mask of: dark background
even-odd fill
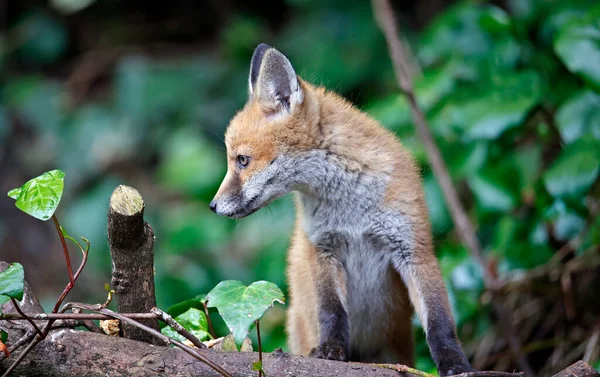
[[[516,367],[490,309],[490,293],[483,290],[482,272],[458,239],[419,140],[415,137],[408,107],[399,94],[383,37],[374,21],[369,1],[330,0],[163,2],[102,0],[3,1],[0,23],[0,192],[5,192],[50,169],[59,168],[67,172],[63,199],[56,216],[72,236],[86,236],[92,243],[89,264],[69,299],[100,303],[105,299],[104,283],[110,281],[110,262],[106,237],[106,215],[110,193],[119,183],[137,187],[146,201],[146,216],[156,233],[156,280],[158,304],[163,308],[205,292],[224,279],[274,281],[285,291],[285,255],[294,219],[289,196],[246,219],[235,221],[214,216],[207,208],[226,170],[222,135],[229,120],[246,101],[249,60],[257,43],[266,42],[286,53],[302,77],[340,93],[395,131],[420,162],[441,264],[466,352],[476,367],[511,371]],[[600,161],[600,8],[595,1],[521,0],[488,3],[431,0],[394,2],[404,37],[413,50],[413,68],[418,96],[490,262],[489,270],[502,281],[501,296],[534,370],[546,375],[582,357],[599,369],[598,275],[600,234],[598,177]],[[67,280],[60,244],[51,223],[40,222],[19,211],[9,197],[0,198],[0,259],[23,263],[27,277],[48,311]],[[283,329],[285,307],[278,306],[268,312],[261,325],[265,350],[286,346]],[[420,326],[415,320],[420,369],[434,371]],[[226,330],[216,314],[212,316],[223,335]]]

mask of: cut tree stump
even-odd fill
[[[112,259],[112,287],[115,291],[117,311],[123,313],[146,313],[156,306],[153,258],[154,234],[150,225],[144,221],[143,215],[144,209],[144,202],[139,192],[131,187],[120,185],[114,190],[110,200],[108,215],[108,242]],[[142,330],[127,324],[121,324],[124,338],[146,342],[158,345],[165,345],[161,340]],[[153,319],[149,320],[141,320],[140,322],[155,329],[160,331],[158,320]]]
[[[553,377],[599,377],[600,375],[597,371],[590,366],[590,365],[583,361],[578,361],[565,369],[554,375]]]

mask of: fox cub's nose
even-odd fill
[[[216,213],[217,203],[215,200],[212,200],[209,205],[210,210]]]

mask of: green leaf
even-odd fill
[[[540,38],[546,44],[551,45],[557,34],[572,24],[588,17],[593,12],[597,12],[597,9],[600,9],[597,5],[595,7],[593,1],[570,1],[568,2],[558,2],[551,7],[541,20],[541,24],[538,29]]]
[[[545,210],[544,214],[547,219],[551,220],[555,237],[559,240],[566,241],[573,239],[575,237],[584,229],[586,221],[573,207],[568,205],[567,202],[561,199],[557,199],[550,207]]]
[[[206,295],[199,295],[194,298],[177,303],[168,308],[167,311],[168,314],[174,317],[178,316],[192,308],[204,311],[204,308],[203,304],[206,299]]]
[[[265,281],[254,282],[249,286],[245,286],[239,281],[230,280],[219,283],[207,296],[208,306],[217,308],[221,316],[234,336],[237,345],[240,345],[256,321],[260,319],[268,308],[273,306],[274,302],[284,303],[284,296],[281,290],[273,283]]]
[[[567,143],[571,143],[586,136],[600,140],[600,95],[591,90],[586,90],[577,94],[561,106],[557,112],[556,117],[556,122],[563,140]]]
[[[7,302],[12,298],[19,300],[22,300],[23,296],[24,282],[24,271],[22,265],[16,262],[10,264],[6,270],[0,273],[0,305]]]
[[[540,102],[543,84],[539,74],[533,71],[527,71],[516,74],[508,74],[496,77],[489,82],[479,83],[474,87],[470,87],[455,91],[452,97],[432,118],[432,129],[439,135],[448,134],[443,129],[453,128],[464,135],[462,141],[485,140],[496,140],[507,131],[522,125],[529,111]]]
[[[202,341],[210,338],[207,327],[207,320],[204,312],[194,308],[191,308],[182,314],[175,317],[174,319],[186,329]],[[168,336],[183,342],[183,341],[187,340],[168,325],[160,330],[164,335]]]
[[[482,56],[489,52],[491,45],[489,38],[479,25],[482,7],[466,2],[461,2],[451,7],[447,10],[439,15],[422,34],[420,40],[420,47],[418,51],[419,57],[426,66],[430,65],[443,58],[452,55],[457,55],[467,57]]]
[[[543,176],[545,187],[552,196],[557,197],[575,197],[586,193],[597,178],[600,171],[600,143],[596,141],[584,140],[580,140],[569,145],[562,151]]]
[[[259,371],[257,370],[262,370],[262,362],[263,361],[260,360],[252,362],[251,367],[252,370]]]
[[[20,194],[22,189],[20,188],[16,188],[11,190],[6,194],[10,197],[15,200],[17,200]]]
[[[486,170],[481,172],[470,179],[468,183],[474,193],[478,203],[483,210],[493,212],[506,212],[511,210],[517,205],[518,197],[504,179],[500,176],[492,174]]]
[[[7,195],[14,199],[17,192],[19,193],[15,205],[20,209],[30,215],[41,220],[45,221],[51,218],[60,202],[62,196],[64,185],[64,179],[65,173],[60,170],[52,170],[32,179],[24,184],[20,189],[12,189]]]
[[[478,140],[495,140],[508,130],[518,126],[522,123],[531,108],[540,102],[540,80],[538,74],[531,72],[504,78],[505,81],[480,98],[476,98],[466,103],[459,109],[461,122],[465,129],[465,134],[469,139]]]
[[[590,17],[577,23],[572,24],[561,32],[556,39],[554,43],[554,49],[557,54],[570,71],[579,76],[592,85],[596,90],[600,90],[600,17]]]
[[[8,334],[5,331],[1,330],[0,331],[0,342],[6,344],[8,338]]]
[[[488,144],[485,142],[476,142],[474,143],[444,143],[445,148],[444,153],[453,178],[460,178],[474,174],[484,165],[488,155]]]

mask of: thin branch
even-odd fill
[[[31,332],[28,332],[20,338],[20,339],[13,343],[12,342],[9,351],[12,353],[26,343],[31,342],[31,341],[36,335],[37,334],[33,331],[29,331]],[[2,358],[0,358],[1,362]]]
[[[35,336],[34,340],[32,341],[18,357],[9,367],[2,376],[2,377],[6,377],[10,376],[12,372],[20,363],[27,355],[43,338],[39,336]]]
[[[404,48],[399,38],[399,32],[389,0],[371,0],[376,19],[386,39],[398,84],[406,97],[408,101],[416,128],[416,132],[424,145],[435,177],[443,189],[443,194],[459,236],[469,249],[472,255],[483,270],[483,279],[487,289],[494,291],[498,281],[491,272],[488,264],[483,255],[482,249],[473,226],[466,213],[461,203],[457,192],[441,154],[430,131],[424,114],[417,102]],[[522,351],[519,338],[510,321],[510,316],[498,301],[493,300],[493,306],[512,353],[520,367],[528,377],[535,375]]]
[[[415,375],[422,377],[435,377],[435,375],[409,367],[405,365],[401,364],[372,364],[372,365],[383,368],[397,371],[401,373],[407,373]]]
[[[70,258],[67,245],[63,234],[57,218],[55,214],[53,214],[52,218],[58,234],[60,238],[64,253],[71,286],[74,286],[75,282],[75,281],[70,260]]]
[[[192,344],[198,348],[203,349],[207,348],[197,337],[187,330],[167,313],[160,309],[156,307],[151,309],[151,313],[164,322],[185,338],[189,340]]]
[[[262,361],[263,363],[262,353],[262,349],[261,338],[260,333],[259,320],[254,321],[256,325],[257,337],[258,347],[259,359],[261,367],[258,372],[258,377],[263,377],[263,368]]]
[[[27,347],[9,367],[1,377],[8,377],[12,372],[27,355],[38,343],[44,339],[52,328],[52,326],[56,319],[49,319],[39,335],[36,336]],[[53,313],[57,312],[63,300],[74,286],[75,282],[83,270],[86,264],[90,246],[90,242],[84,239],[87,245],[85,252],[83,253],[83,257],[79,267],[74,275],[70,269],[70,271],[71,279],[56,302],[53,309]],[[68,251],[66,248],[66,243],[62,233],[61,228],[55,215],[52,216],[56,227],[61,239],[66,254],[68,268],[70,268],[70,262],[68,258]]]
[[[215,339],[217,338],[212,323],[209,312],[206,302],[206,300],[205,299],[202,303],[203,305],[205,314],[207,321],[209,331],[212,337]]]
[[[43,336],[40,330],[36,324],[23,312],[18,304],[16,299],[12,298],[11,297],[11,301],[16,311],[25,319],[29,322],[35,331],[38,335]]]
[[[192,348],[180,342],[165,335],[158,331],[125,316],[102,307],[102,305],[92,305],[80,303],[71,303],[73,307],[96,312],[110,316],[123,322],[126,322],[147,332],[164,341],[165,343],[174,345],[180,348],[190,355],[203,362],[225,377],[232,377],[231,374]]]
[[[70,319],[77,320],[106,320],[114,318],[105,314],[87,313],[41,313],[39,314],[33,314],[28,316],[29,319],[37,321]],[[133,319],[158,319],[157,315],[153,313],[119,313],[124,316]],[[0,315],[0,320],[21,320],[26,319],[24,316],[14,313],[4,313]]]
[[[452,377],[520,377],[524,376],[522,372],[512,373],[508,372],[486,371],[475,371],[473,372],[468,372],[456,375],[452,375]],[[402,373],[407,373],[415,375],[422,377],[435,377],[435,375],[430,374],[426,372],[415,369],[402,364],[371,364],[382,368],[395,370]]]

